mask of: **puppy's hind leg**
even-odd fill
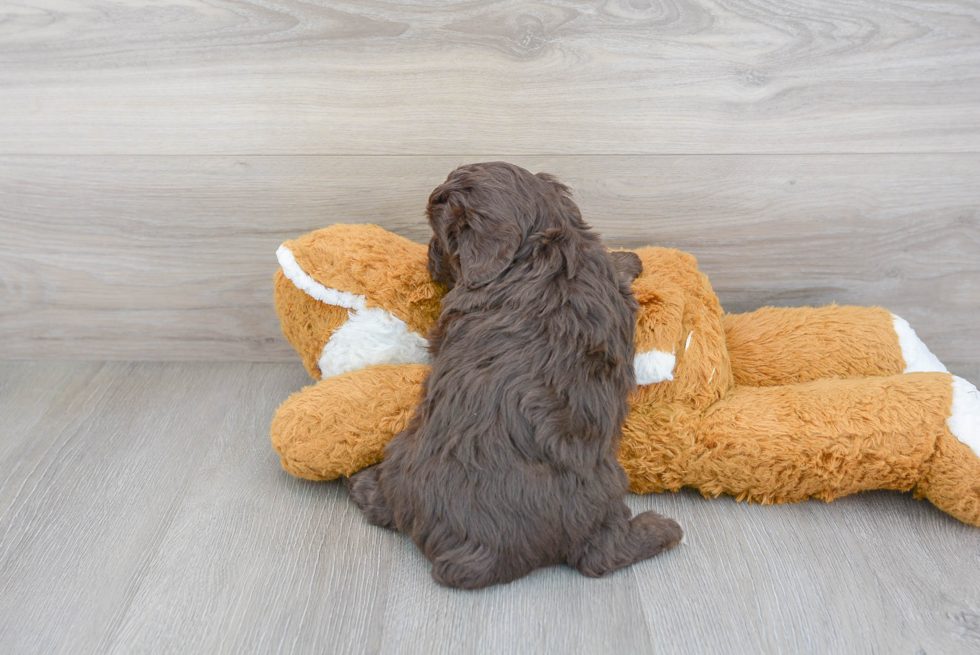
[[[509,582],[530,572],[535,567],[518,561],[505,562],[488,547],[473,543],[464,543],[432,558],[432,577],[438,583],[444,586],[465,589],[475,589],[497,584]]]
[[[348,478],[344,478],[344,483],[354,501],[362,511],[369,522],[380,527],[396,529],[393,513],[381,490],[379,482],[379,465],[375,465],[359,472]]]
[[[621,500],[611,503],[606,517],[596,530],[574,549],[568,558],[568,564],[584,575],[591,577],[599,577],[642,560],[652,557],[679,544],[683,536],[683,532],[679,524],[652,511],[644,512],[631,519],[629,509]]]

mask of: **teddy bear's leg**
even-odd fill
[[[327,378],[292,395],[278,408],[271,424],[271,437],[274,448],[280,454],[283,467],[294,476],[312,480],[329,480],[353,473],[382,460],[384,448],[393,436],[405,428],[422,393],[422,383],[428,371],[427,365],[408,365],[373,366]]]
[[[842,378],[892,375],[905,372],[946,372],[945,368],[918,338],[907,322],[884,309],[833,305],[819,308],[764,308],[745,314],[729,314],[722,316],[726,342],[736,385],[769,386],[802,383],[824,378]]]
[[[877,489],[912,490],[962,521],[980,526],[980,399],[972,384],[943,373],[913,373],[886,377],[816,381],[799,385],[736,388],[706,411],[693,440],[670,461],[660,477],[666,489],[694,486],[707,495],[729,494],[759,503],[792,502],[812,497],[828,500],[864,490]]]
[[[970,382],[953,376],[952,407],[946,430],[940,433],[933,455],[924,465],[922,477],[914,489],[916,497],[929,499],[935,506],[963,521],[980,527],[980,391]]]
[[[683,531],[675,521],[651,511],[644,512],[630,519],[630,510],[620,499],[612,502],[603,521],[587,540],[568,556],[568,565],[589,577],[599,577],[656,555],[677,545],[683,539]]]

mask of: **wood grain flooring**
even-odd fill
[[[501,157],[490,153],[464,157],[0,157],[0,356],[8,358],[71,358],[295,361],[295,355],[282,337],[270,298],[276,248],[284,240],[334,222],[373,222],[423,243],[429,236],[422,214],[429,191],[460,163]],[[748,311],[764,305],[821,305],[830,303],[884,306],[905,317],[940,358],[951,361],[980,360],[980,332],[976,329],[980,299],[980,154],[869,155],[594,157],[508,157],[519,164],[557,174],[573,187],[584,214],[612,246],[665,245],[695,254],[728,312]]]
[[[877,491],[835,501],[766,507],[735,503],[730,497],[706,501],[694,492],[628,497],[633,510],[655,509],[677,518],[688,532],[684,544],[675,551],[600,580],[589,580],[564,567],[547,568],[515,583],[478,592],[447,591],[431,582],[428,563],[405,537],[366,525],[340,484],[303,482],[283,473],[267,439],[268,422],[279,401],[308,381],[299,364],[0,362],[0,646],[3,653],[522,653],[976,653],[980,645],[980,533],[907,494]]]

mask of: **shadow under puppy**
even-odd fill
[[[584,221],[567,188],[547,174],[534,175],[517,166],[496,162],[459,167],[430,196],[426,214],[435,234],[430,242],[428,268],[434,279],[452,288],[443,300],[441,314],[428,336],[433,362],[423,396],[407,428],[387,445],[384,461],[346,480],[351,495],[371,523],[408,533],[433,565],[432,578],[448,587],[475,588],[512,581],[539,567],[565,562],[587,576],[600,576],[672,548],[683,536],[678,523],[649,511],[632,518],[624,499],[629,480],[616,457],[629,394],[636,384],[633,368],[636,303],[629,286],[642,267],[635,253],[608,253]]]

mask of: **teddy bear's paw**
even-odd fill
[[[953,394],[951,414],[947,421],[947,425],[951,433],[961,442],[967,445],[980,458],[980,392],[971,382],[953,375]]]
[[[921,372],[948,372],[947,368],[941,362],[918,337],[908,322],[897,315],[892,314],[894,328],[899,340],[899,343],[906,366],[904,373]]]

